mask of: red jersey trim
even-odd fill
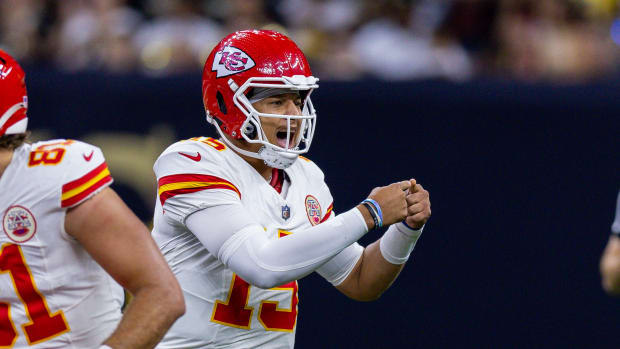
[[[113,180],[108,169],[107,164],[104,162],[94,169],[83,176],[62,186],[61,207],[70,207],[80,202],[86,198],[91,194],[101,188],[112,183]]]
[[[91,194],[99,189],[104,187],[112,183],[114,181],[110,175],[107,175],[85,190],[78,194],[68,199],[61,201],[61,207],[69,207],[74,205],[80,202],[85,199]]]
[[[321,223],[325,221],[331,216],[333,208],[333,203],[331,203],[327,209],[326,213],[322,219],[321,219],[320,223]]]
[[[226,189],[234,191],[241,198],[240,192],[234,184],[222,178],[208,175],[192,174],[179,174],[161,177],[158,182],[158,193],[162,207],[166,200],[174,196],[181,194],[187,194],[209,189]]]
[[[73,189],[78,187],[87,182],[96,176],[107,168],[107,164],[104,162],[98,166],[94,169],[80,178],[73,181],[67,183],[63,185],[62,190],[63,194]]]

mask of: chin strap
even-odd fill
[[[259,157],[265,162],[268,166],[280,169],[285,169],[291,166],[298,158],[298,154],[282,152],[269,147],[263,146],[258,152]]]
[[[263,160],[267,166],[280,169],[285,169],[291,166],[298,158],[298,154],[283,152],[263,145],[257,153],[251,152],[240,148],[234,145],[223,133],[217,122],[213,122],[212,125],[214,125],[223,140],[227,145],[240,154],[254,158]],[[206,121],[210,121],[208,117]]]

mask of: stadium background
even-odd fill
[[[609,233],[620,179],[620,84],[618,80],[620,26],[617,1],[594,0],[586,1],[355,1],[343,0],[237,1],[5,0],[0,3],[0,46],[15,55],[27,70],[33,138],[77,138],[96,144],[104,150],[116,182],[114,187],[146,223],[150,221],[155,194],[152,164],[159,153],[175,140],[213,133],[204,120],[200,95],[201,63],[216,41],[227,32],[248,27],[266,27],[286,31],[307,52],[321,87],[312,95],[319,114],[317,134],[309,156],[323,169],[335,199],[335,211],[342,212],[366,196],[372,187],[414,175],[431,193],[433,215],[412,259],[393,287],[376,303],[359,303],[350,301],[314,274],[300,282],[300,307],[296,348],[435,348],[439,347],[550,348],[619,348],[620,300],[603,294],[597,264]],[[362,240],[365,245],[380,235],[374,232]]]

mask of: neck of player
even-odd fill
[[[255,158],[241,154],[235,151],[235,153],[245,160],[247,162],[268,182],[271,178],[272,172],[272,168],[266,164],[262,159]],[[241,149],[256,153],[262,146],[261,144],[255,144],[249,143],[244,140],[235,139],[226,135],[229,141]]]

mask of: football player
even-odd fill
[[[158,183],[158,198],[154,218],[153,235],[181,285],[187,306],[187,313],[177,321],[157,348],[292,348],[294,344],[299,289],[296,280],[316,271],[339,290],[351,298],[364,301],[376,299],[389,287],[407,260],[430,214],[429,193],[413,180],[402,181],[372,190],[368,198],[354,208],[337,215],[332,211],[333,201],[322,172],[316,164],[300,155],[308,151],[315,131],[316,114],[309,96],[318,85],[302,52],[288,37],[274,31],[252,30],[235,32],[224,38],[209,55],[203,70],[203,98],[208,120],[216,129],[221,138],[198,137],[175,143],[163,152],[154,165]],[[390,226],[382,238],[365,248],[355,242],[367,233],[380,226]]]
[[[602,277],[603,288],[610,294],[616,295],[620,294],[620,193],[619,191],[617,201],[615,219],[611,228],[611,236],[603,253],[600,264],[600,270]]]
[[[26,143],[28,105],[24,71],[12,57],[0,49],[0,216],[3,220],[0,241],[0,347],[25,348],[152,348],[184,309],[182,294],[175,278],[146,228],[109,186],[113,181],[101,150],[94,146],[74,140],[59,139],[31,144]],[[122,315],[123,287],[133,294],[133,300]]]

